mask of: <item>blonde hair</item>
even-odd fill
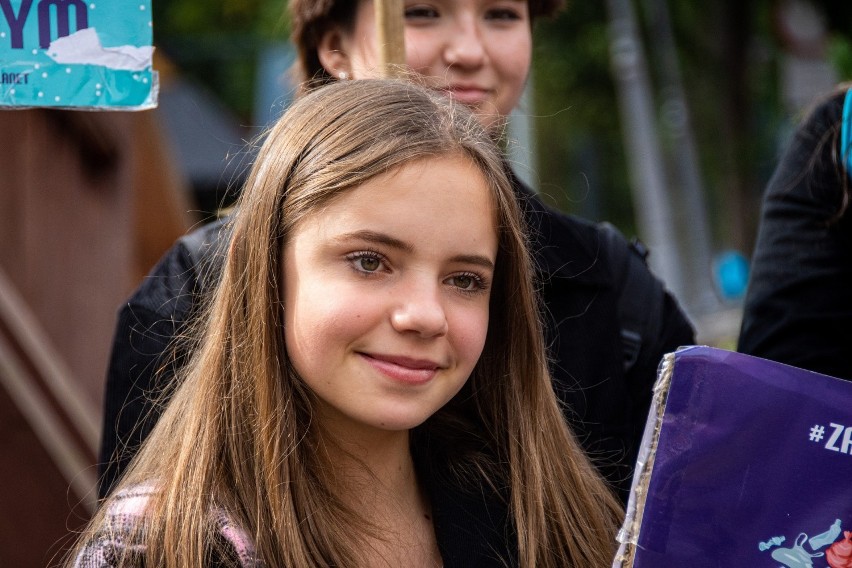
[[[621,509],[569,432],[551,387],[521,216],[498,149],[473,114],[437,93],[400,81],[363,80],[329,85],[298,100],[267,135],[246,184],[233,222],[231,242],[218,286],[199,329],[199,343],[166,410],[117,490],[153,482],[158,490],[138,528],[146,545],[146,566],[202,566],[211,551],[218,550],[210,511],[221,506],[254,540],[258,555],[269,566],[304,567],[358,565],[360,537],[370,530],[331,490],[331,469],[311,420],[312,394],[293,372],[284,347],[281,269],[283,244],[300,219],[372,178],[415,160],[440,156],[464,156],[481,171],[493,195],[500,238],[484,353],[460,394],[412,433],[412,451],[426,451],[423,461],[443,468],[460,487],[490,487],[505,495],[517,536],[520,565],[529,567],[604,566],[611,562]],[[97,531],[114,491],[91,524],[83,542]]]

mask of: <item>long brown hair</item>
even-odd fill
[[[446,449],[461,440],[475,441],[462,450],[442,455],[457,483],[503,488],[518,538],[519,562],[524,567],[605,566],[611,562],[621,508],[569,433],[551,386],[520,211],[504,171],[499,150],[470,111],[433,92],[402,81],[360,80],[329,85],[298,100],[267,135],[246,184],[233,223],[231,243],[219,283],[199,330],[199,344],[170,403],[117,490],[153,483],[157,490],[138,529],[146,545],[146,566],[200,566],[217,546],[211,515],[220,506],[254,539],[258,555],[268,566],[306,567],[360,565],[362,537],[371,530],[332,490],[332,465],[326,462],[312,419],[312,395],[291,368],[283,341],[281,274],[283,244],[300,219],[372,178],[418,159],[440,156],[464,156],[481,171],[494,197],[499,241],[486,344],[482,356],[462,392],[413,433],[413,443],[425,438]],[[91,538],[104,518],[111,496],[82,539]]]

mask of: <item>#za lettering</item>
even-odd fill
[[[829,426],[832,430],[824,447],[829,450],[849,454],[852,450],[852,427],[846,427],[842,425],[834,423],[830,423]]]

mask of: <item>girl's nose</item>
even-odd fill
[[[475,21],[471,18],[464,18],[463,21],[459,21],[450,34],[445,47],[443,56],[447,65],[466,69],[479,67],[485,62],[487,54],[481,33]]]
[[[404,295],[393,309],[391,315],[391,324],[396,331],[402,333],[414,333],[424,338],[440,337],[447,334],[448,329],[448,323],[444,307],[441,301],[438,285],[430,286],[420,286],[409,287]]]

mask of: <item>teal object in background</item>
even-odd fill
[[[152,25],[150,0],[0,0],[0,107],[43,107],[118,110],[141,110],[156,107],[158,89],[157,74],[152,68]]]
[[[742,254],[737,251],[727,251],[720,254],[715,261],[714,274],[717,286],[720,294],[724,300],[729,301],[743,299],[747,288],[749,273],[749,262]]]

